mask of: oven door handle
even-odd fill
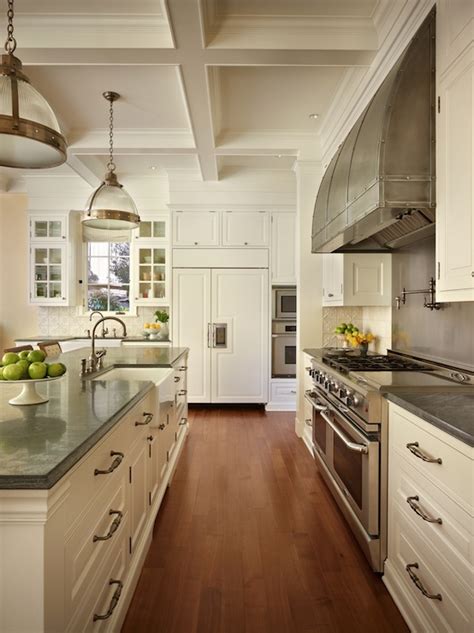
[[[365,445],[352,442],[349,439],[332,421],[325,413],[324,411],[320,411],[321,415],[326,422],[338,436],[343,442],[348,449],[362,454],[368,454],[368,447]]]
[[[329,410],[328,406],[317,403],[311,396],[311,391],[309,390],[304,393],[305,397],[312,406],[315,409],[319,412],[327,411]]]

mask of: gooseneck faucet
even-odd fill
[[[102,367],[102,359],[106,354],[106,350],[104,349],[97,353],[95,347],[96,337],[96,330],[99,324],[103,323],[107,320],[112,320],[116,321],[122,325],[123,331],[123,336],[126,337],[127,335],[126,326],[124,322],[117,317],[113,316],[105,316],[96,321],[92,330],[91,339],[91,353],[89,357],[89,364],[87,368],[86,367],[86,372],[92,372]]]
[[[90,315],[89,319],[92,323],[92,318],[95,314],[99,315],[99,316],[102,320],[104,317],[103,313],[97,310],[95,310],[90,313]],[[108,332],[108,330],[102,324],[102,338],[106,338],[105,337]]]

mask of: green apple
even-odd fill
[[[31,379],[42,379],[46,377],[48,368],[46,364],[42,362],[33,362],[28,369],[29,375]]]
[[[5,380],[5,378],[3,376],[3,368],[4,367],[0,366],[0,380]]]
[[[28,379],[29,377],[28,369],[30,365],[29,361],[25,359],[20,359],[16,364],[16,366],[21,366],[23,370],[22,374],[21,379]]]
[[[23,370],[22,366],[15,364],[8,364],[3,370],[3,379],[8,381],[11,380],[19,380],[22,378]]]
[[[33,350],[28,353],[27,360],[28,360],[32,363],[41,362],[43,362],[46,357],[46,354],[41,350]]]
[[[57,377],[63,375],[66,371],[66,366],[62,363],[51,363],[48,367],[48,368],[47,372],[49,377]]]
[[[3,366],[5,366],[16,363],[20,360],[19,355],[13,352],[6,352],[2,358],[2,362]]]
[[[19,352],[18,355],[21,361],[22,360],[26,360],[30,352],[30,350],[23,350]]]

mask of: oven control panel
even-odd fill
[[[316,367],[312,367],[308,370],[314,384],[325,391],[331,394],[339,401],[348,407],[354,409],[359,409],[364,402],[364,397],[353,389],[350,388],[335,375],[319,369]]]

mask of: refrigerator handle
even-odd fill
[[[216,323],[212,325],[212,348],[218,348],[222,349],[227,348],[227,323]]]
[[[208,323],[207,340],[207,344],[208,348],[212,348],[213,346],[213,331],[214,327],[212,323]]]

